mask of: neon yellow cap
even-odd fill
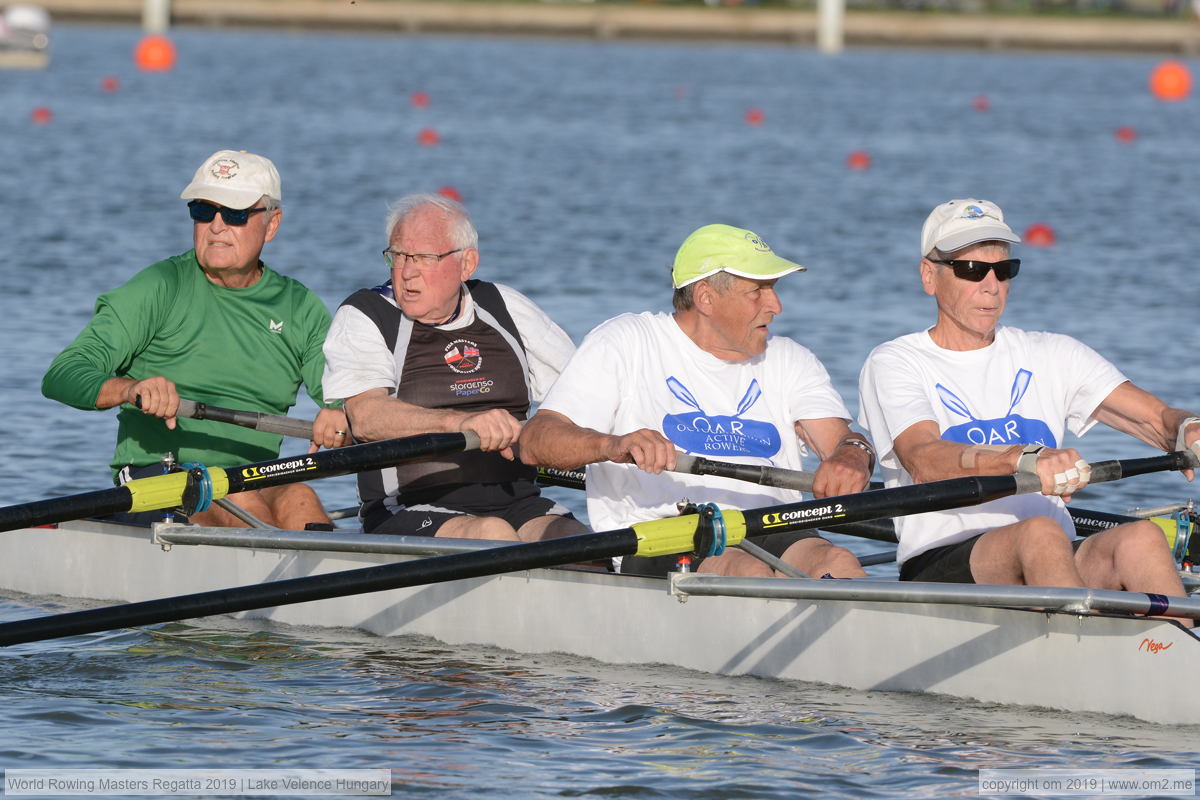
[[[769,246],[756,234],[750,231],[722,224],[712,224],[701,227],[687,237],[677,252],[672,271],[673,287],[680,288],[722,271],[753,280],[771,280],[796,271],[805,271],[804,267],[775,255]]]

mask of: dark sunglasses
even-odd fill
[[[980,282],[985,278],[990,270],[994,270],[998,281],[1006,281],[1018,275],[1021,260],[1014,258],[993,262],[974,260],[945,260],[932,262],[951,267],[957,278],[973,282]]]
[[[245,226],[253,214],[266,211],[263,207],[243,209],[236,209],[221,207],[202,200],[193,200],[188,203],[189,212],[192,220],[205,223],[212,222],[219,211],[225,224],[231,226]]]

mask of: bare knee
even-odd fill
[[[1049,517],[1039,516],[1025,520],[1025,525],[1015,538],[1015,545],[1018,557],[1023,564],[1045,558],[1049,554],[1056,554],[1062,556],[1070,556],[1072,551],[1070,541],[1061,526]]]
[[[785,550],[781,559],[794,566],[812,577],[819,578],[826,574],[839,578],[854,577],[861,577],[865,575],[856,557],[849,551],[844,548],[836,546],[821,538],[808,538],[794,543]]]
[[[437,530],[436,536],[446,538],[485,539],[512,541],[519,541],[518,534],[509,523],[498,517],[480,517],[463,515],[448,521]]]

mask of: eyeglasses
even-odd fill
[[[951,267],[957,278],[973,282],[980,282],[985,278],[990,270],[995,271],[996,279],[1003,282],[1018,275],[1021,259],[1012,258],[994,262],[974,260],[951,260],[933,261],[933,263],[945,265]]]
[[[458,248],[438,254],[432,253],[408,253],[389,249],[381,251],[389,268],[403,267],[411,259],[418,268],[431,268],[435,266],[444,258],[455,253],[460,252],[466,248]]]
[[[224,224],[231,226],[246,226],[252,214],[268,211],[262,207],[242,209],[236,209],[221,207],[203,200],[193,200],[188,203],[190,216],[194,221],[207,223],[213,221],[219,211]]]

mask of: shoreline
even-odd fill
[[[772,43],[816,47],[818,20],[816,11],[748,8],[549,3],[455,2],[451,0],[172,0],[172,25],[180,27],[251,27],[291,30],[361,31],[411,35],[438,33],[551,36],[602,39],[687,40]],[[1094,51],[1188,55],[1200,54],[1200,24],[1189,19],[987,15],[981,14],[872,11],[848,11],[844,19],[845,47],[944,47],[991,50]],[[143,0],[39,0],[56,21],[67,22],[141,24]]]

